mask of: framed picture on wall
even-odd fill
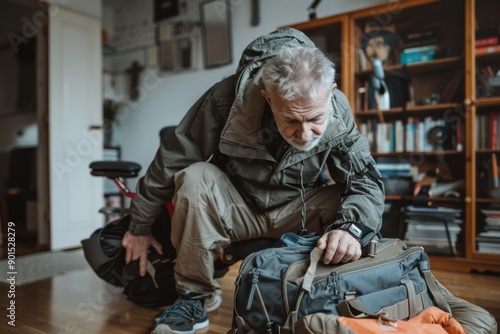
[[[160,71],[166,73],[170,72],[170,73],[189,70],[195,70],[197,66],[198,60],[197,55],[200,49],[197,46],[199,42],[199,36],[191,36],[189,37],[176,39],[167,41],[159,45],[159,56],[158,63]]]
[[[155,22],[157,22],[171,18],[176,16],[180,14],[179,0],[154,0],[154,18]]]
[[[202,41],[204,61],[205,68],[212,68],[232,63],[231,25],[229,6],[226,0],[205,0],[200,3],[200,16],[202,31]]]

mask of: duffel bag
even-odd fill
[[[81,241],[84,255],[90,266],[101,279],[117,287],[123,287],[123,292],[129,300],[134,302],[143,307],[159,307],[172,304],[177,298],[178,294],[175,288],[174,269],[176,254],[169,237],[170,229],[168,221],[159,219],[153,224],[152,232],[155,237],[162,245],[163,255],[158,254],[154,248],[150,247],[147,264],[147,275],[139,276],[139,260],[132,261],[126,266],[125,261],[125,250],[122,246],[122,240],[130,223],[130,217],[126,215],[121,218],[110,222],[93,232],[90,237]]]
[[[285,328],[293,328],[297,320],[311,314],[322,313],[350,317],[361,317],[384,313],[387,317],[395,319],[411,319],[428,307],[437,306],[445,312],[451,313],[449,306],[437,287],[430,270],[428,257],[422,247],[408,247],[399,239],[384,239],[372,242],[372,250],[369,255],[354,262],[336,265],[324,265],[321,259],[324,252],[316,247],[311,250],[311,246],[296,246],[266,249],[252,254],[242,261],[235,283],[235,297],[232,333],[280,333]]]

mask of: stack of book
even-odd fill
[[[475,138],[476,145],[476,149],[496,149],[500,148],[500,132],[498,129],[500,125],[500,112],[491,112],[487,114],[482,114],[476,115],[475,129],[476,139]]]
[[[484,231],[479,233],[476,237],[477,250],[480,252],[500,254],[500,209],[494,209],[486,210],[481,210],[481,211],[485,218],[484,221],[485,224]]]
[[[404,241],[409,246],[422,246],[428,254],[451,255],[457,255],[457,240],[462,228],[463,219],[462,218],[462,209],[456,208],[434,207],[429,207],[407,206],[405,214],[406,231]]]
[[[487,37],[476,38],[475,43],[475,51],[476,55],[480,55],[500,52],[499,37],[497,36],[485,36]]]
[[[377,162],[377,168],[382,176],[382,180],[385,187],[385,194],[388,195],[403,196],[412,194],[413,182],[411,174],[411,166],[409,162],[394,158],[379,158]]]

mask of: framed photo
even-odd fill
[[[200,16],[202,31],[202,40],[204,63],[205,68],[212,68],[232,63],[231,25],[229,6],[226,0],[205,0],[200,3]]]
[[[179,0],[154,0],[154,21],[157,22],[171,18],[176,16],[180,14]]]
[[[159,45],[159,56],[158,63],[160,71],[166,73],[173,73],[181,71],[196,69],[198,61],[197,54],[200,49],[196,47],[199,42],[199,36],[190,36],[192,37],[181,38],[168,41]]]

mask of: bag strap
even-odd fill
[[[401,280],[402,285],[403,284],[404,284],[407,290],[408,299],[408,313],[409,311],[408,319],[410,319],[414,317],[418,314],[417,310],[418,310],[417,300],[416,295],[415,288],[412,282],[410,281],[405,277]],[[419,308],[422,309],[424,308]]]
[[[354,318],[373,318],[375,315],[384,314],[389,318],[396,319],[410,319],[410,303],[408,299],[396,303],[390,306],[385,307],[380,311],[376,313],[370,312],[368,309],[359,298],[355,298],[343,301],[336,306],[341,316],[344,316]],[[427,301],[427,291],[423,291],[413,297],[413,307],[417,310],[422,310],[431,306]]]
[[[431,293],[432,297],[437,304],[438,307],[442,310],[449,313],[452,317],[452,312],[450,307],[437,285],[432,274],[428,265],[428,261],[422,261],[418,264],[424,276],[428,289]]]

